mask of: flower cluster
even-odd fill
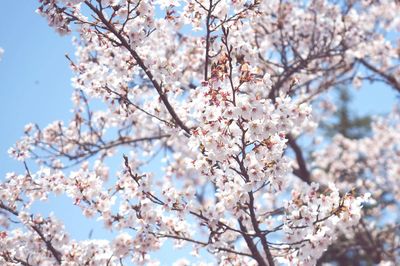
[[[262,97],[271,82],[267,73],[263,79],[254,78],[249,70],[244,70],[241,66],[241,72],[233,82],[233,84],[238,84],[237,88],[232,86],[228,78],[212,79],[203,86],[194,90],[192,98],[194,111],[192,116],[198,126],[194,129],[189,143],[193,149],[200,151],[193,163],[195,169],[211,178],[217,184],[224,185],[219,188],[232,198],[231,190],[254,191],[266,184],[271,186],[278,191],[282,190],[285,182],[285,177],[290,170],[289,161],[283,154],[286,147],[286,135],[299,130],[308,120],[311,108],[305,104],[298,104],[285,95],[271,101]],[[242,93],[250,90],[246,87],[252,87],[252,96]],[[245,168],[247,173],[242,172]],[[247,74],[250,77],[244,78]],[[226,176],[223,180],[221,176]]]
[[[26,159],[30,157],[30,153],[31,145],[33,141],[31,138],[27,137],[26,137],[22,139],[15,144],[14,147],[9,148],[8,153],[11,157],[16,159],[20,161],[24,161]]]
[[[313,182],[310,186],[306,185],[300,187],[292,191],[292,200],[286,203],[283,230],[285,234],[285,241],[289,250],[285,262],[292,265],[315,265],[317,261],[336,238],[338,234],[337,230],[345,231],[350,229],[359,222],[361,215],[362,202],[367,198],[357,197],[350,193],[344,195],[340,195],[339,191],[332,182],[324,194],[319,194],[319,185]]]

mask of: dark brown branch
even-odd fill
[[[13,260],[23,265],[24,266],[31,266],[33,265],[27,262],[22,260],[15,257],[14,256]]]
[[[50,241],[46,239],[43,233],[38,226],[32,224],[28,225],[36,232],[44,243],[45,243],[46,247],[51,253],[58,263],[60,266],[61,264],[61,253],[57,250],[56,250]],[[19,214],[18,212],[5,205],[1,202],[0,203],[0,208],[7,211],[16,216],[20,215]]]
[[[254,198],[253,192],[248,192],[249,200],[248,207],[250,213],[250,217],[253,228],[256,233],[256,235],[261,241],[262,246],[265,254],[267,258],[269,266],[274,266],[273,258],[269,248],[267,240],[266,235],[261,232],[255,211]],[[236,161],[239,165],[241,174],[245,179],[246,182],[250,182],[250,178],[247,172],[247,170],[243,162],[246,156],[246,143],[245,138],[246,130],[240,125],[242,132],[242,138],[241,136],[242,144],[241,150],[242,156],[241,160],[236,156]],[[249,245],[248,240],[245,239],[247,244]],[[250,239],[252,244],[254,242]]]
[[[270,251],[266,237],[266,235],[261,232],[255,211],[254,200],[254,196],[252,192],[249,192],[249,199],[250,197],[249,206],[250,216],[252,224],[257,236],[261,240],[262,246],[267,258],[269,266],[274,266],[274,263],[272,255]]]
[[[293,170],[293,173],[297,176],[302,180],[309,184],[311,183],[311,177],[306,165],[306,163],[301,149],[296,142],[294,138],[290,135],[287,136],[289,146],[291,147],[295,154],[297,162],[299,166],[299,168]]]
[[[38,234],[41,239],[45,244],[47,249],[49,250],[60,265],[61,265],[61,256],[62,256],[60,252],[54,248],[54,247],[51,242],[52,241],[47,240],[44,235],[42,231],[35,225],[31,225],[31,228]]]
[[[249,235],[247,235],[247,229],[243,224],[241,220],[239,220],[239,225],[242,232],[242,235],[245,240],[246,243],[253,256],[253,258],[257,261],[258,265],[263,266],[267,266],[267,265],[259,252],[253,241]]]
[[[386,73],[383,72],[385,71],[380,70],[368,62],[364,59],[359,59],[358,61],[364,66],[368,69],[380,76],[384,79],[386,83],[392,86],[396,91],[400,92],[400,82],[393,76]]]
[[[232,51],[233,49],[232,44],[230,47],[228,43],[229,28],[226,28],[222,26],[222,31],[224,35],[224,37],[222,40],[222,42],[225,46],[227,53],[229,65],[229,75],[228,77],[230,82],[232,93],[232,102],[235,107],[236,105],[236,90],[233,81],[233,72],[232,55]]]
[[[204,80],[207,81],[208,79],[208,72],[209,58],[210,40],[211,29],[210,28],[210,22],[212,13],[212,9],[213,5],[212,0],[209,0],[209,7],[207,11],[206,26],[206,44],[205,59],[204,76]]]

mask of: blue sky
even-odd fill
[[[0,152],[0,173],[3,177],[5,172],[18,168],[19,164],[8,158],[7,149],[22,135],[24,125],[30,122],[36,122],[43,127],[55,119],[67,119],[69,115],[69,110],[72,106],[70,99],[72,89],[70,85],[71,72],[64,53],[73,53],[70,37],[60,37],[48,26],[46,20],[34,12],[37,6],[36,1],[27,1],[4,1],[0,10],[0,45],[5,51],[0,66],[0,123],[1,127]]]
[[[70,101],[72,90],[70,79],[72,75],[68,62],[64,55],[68,53],[72,56],[73,52],[70,36],[61,37],[48,27],[46,20],[34,12],[37,7],[37,1],[25,0],[21,1],[4,1],[0,10],[0,47],[4,48],[5,52],[0,63],[0,158],[0,180],[7,172],[14,171],[22,173],[23,169],[21,164],[10,159],[7,154],[8,148],[14,144],[22,134],[24,125],[30,122],[36,122],[42,127],[55,120],[68,120],[72,105]],[[368,86],[367,88],[356,93],[353,107],[359,114],[384,113],[390,111],[396,100],[394,91],[383,86]],[[53,201],[50,205],[37,207],[41,209],[56,209],[56,214],[65,221],[67,228],[71,232],[73,237],[82,239],[86,237],[91,229],[96,228],[93,237],[107,237],[106,233],[102,232],[101,225],[88,223],[79,218],[81,212],[76,208],[63,210],[70,200],[61,198]]]

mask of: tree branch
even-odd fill
[[[358,59],[359,62],[368,69],[382,77],[383,77],[386,82],[387,83],[393,87],[396,91],[400,92],[400,82],[393,76],[385,73],[381,70],[380,70],[368,62],[364,59]]]
[[[295,154],[297,162],[300,168],[292,170],[294,171],[292,172],[302,180],[309,184],[311,183],[311,177],[306,165],[305,159],[304,159],[301,148],[298,145],[293,137],[289,134],[287,137],[289,146],[291,147]]]
[[[212,7],[213,5],[212,0],[209,0],[209,7],[207,11],[206,26],[206,44],[205,59],[204,76],[204,80],[207,81],[208,79],[208,72],[209,58],[210,40],[211,29],[210,28],[210,23],[212,11]]]

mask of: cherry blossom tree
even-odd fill
[[[37,10],[60,35],[73,35],[76,54],[67,58],[74,73],[72,102],[74,106],[70,122],[56,121],[44,128],[32,123],[25,126],[25,135],[8,152],[23,164],[26,170],[21,173],[10,172],[0,184],[0,265],[164,265],[156,253],[166,248],[167,241],[190,250],[186,258],[177,258],[176,265],[313,265],[328,262],[344,265],[376,264],[395,265],[400,262],[399,193],[400,187],[400,110],[396,107],[388,116],[374,117],[371,133],[356,140],[337,133],[333,138],[323,138],[319,125],[333,115],[336,106],[328,95],[338,87],[363,89],[366,82],[383,85],[400,93],[400,48],[397,34],[400,28],[400,5],[390,0],[372,1],[204,0],[40,0]],[[69,196],[71,203],[91,222],[93,217],[101,219],[106,229],[117,233],[114,239],[74,240],[56,215],[45,216],[30,209],[33,203],[46,200],[52,194]],[[114,170],[108,166],[108,158],[117,158],[120,167]]]

